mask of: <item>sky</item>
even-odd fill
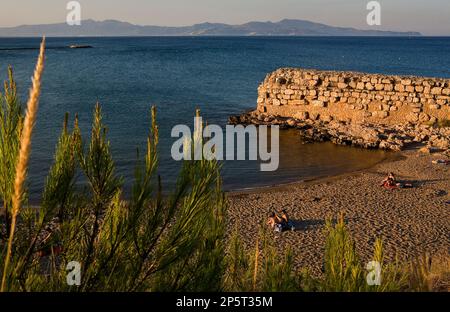
[[[425,35],[450,35],[450,0],[379,0],[381,7],[381,26],[369,26],[365,20],[369,11],[365,7],[370,0],[125,0],[79,0],[81,7],[81,18],[98,20],[115,19],[141,25],[182,26],[205,22],[218,22],[232,24],[240,24],[251,21],[278,21],[285,18],[294,19],[304,19],[334,26],[353,27],[361,29],[371,29],[405,31],[418,31]],[[67,13],[66,6],[69,0],[0,0],[0,27],[7,27],[25,24],[43,24],[65,22]]]

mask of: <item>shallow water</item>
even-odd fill
[[[350,147],[338,146],[330,142],[309,144],[303,144],[296,130],[285,130],[280,132],[280,143],[279,147],[280,155],[280,159],[279,168],[275,171],[271,172],[269,171],[265,172],[259,171],[260,168],[259,163],[246,161],[242,162],[228,162],[223,169],[227,189],[234,189],[251,188],[259,186],[268,186],[283,183],[287,183],[340,174],[363,169],[370,167],[383,160],[392,153],[376,150],[368,150]],[[242,179],[246,180],[243,187]],[[231,177],[240,177],[238,180]]]
[[[256,106],[257,87],[267,73],[284,66],[337,70],[349,70],[382,73],[450,77],[450,38],[321,38],[308,37],[264,38],[184,37],[180,38],[48,38],[47,60],[42,98],[34,137],[30,171],[31,200],[39,200],[42,185],[52,160],[53,151],[61,129],[64,113],[79,114],[81,128],[85,136],[89,135],[92,112],[96,101],[101,101],[119,175],[124,175],[128,190],[132,179],[137,147],[144,148],[149,122],[149,109],[151,104],[157,104],[161,138],[161,173],[164,183],[173,183],[179,164],[171,160],[170,149],[174,140],[170,136],[171,127],[179,123],[192,127],[195,108],[199,107],[208,123],[225,125],[229,115],[238,113]],[[383,158],[385,153],[324,144],[302,145],[294,132],[281,132],[280,167],[276,172],[259,172],[259,163],[245,161],[225,162],[223,172],[225,188],[230,189],[269,185],[341,173],[369,166]],[[37,54],[36,50],[23,48],[38,47],[39,39],[12,39],[0,38],[0,78],[6,78],[7,64],[13,64],[20,92],[25,100]],[[62,48],[74,44],[92,45],[94,49],[70,49]]]

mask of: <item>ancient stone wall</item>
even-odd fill
[[[450,119],[450,79],[445,79],[401,76],[391,76],[350,72],[334,72],[286,68],[282,68],[268,75],[258,89],[258,112],[285,117],[292,117],[302,120],[308,119],[329,121],[335,120],[389,124],[399,124],[409,121],[415,123],[431,123],[439,120]]]

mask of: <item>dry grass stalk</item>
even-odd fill
[[[39,99],[41,91],[41,81],[44,68],[45,50],[45,36],[41,43],[40,52],[32,80],[32,86],[30,90],[29,98],[27,104],[27,111],[21,135],[20,148],[16,169],[14,188],[13,204],[10,235],[9,236],[1,287],[1,293],[5,290],[9,264],[11,256],[13,239],[16,226],[16,219],[21,207],[21,202],[23,194],[23,187],[26,177],[31,147],[31,143],[32,133],[36,119],[38,109]]]
[[[255,248],[255,257],[254,266],[253,283],[253,291],[256,291],[257,283],[258,266],[259,258],[259,240],[257,240]]]

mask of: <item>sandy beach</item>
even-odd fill
[[[281,250],[290,245],[294,251],[296,269],[307,267],[315,274],[320,274],[322,265],[325,244],[324,221],[327,217],[336,217],[340,212],[344,213],[348,227],[354,238],[357,249],[363,261],[368,261],[373,253],[373,244],[376,237],[383,237],[386,260],[393,260],[396,256],[401,260],[411,259],[426,252],[432,255],[448,254],[450,246],[450,166],[433,164],[432,160],[443,158],[443,155],[432,155],[419,153],[416,148],[398,153],[394,160],[389,159],[371,168],[353,173],[309,182],[297,183],[269,188],[257,189],[244,192],[232,192],[228,194],[229,204],[229,228],[234,229],[237,221],[240,225],[239,232],[245,245],[250,248],[255,245],[260,224],[265,221],[268,213],[271,209],[287,209],[291,219],[298,221],[298,229],[293,232],[274,233]],[[391,171],[396,174],[398,180],[414,184],[412,188],[387,190],[380,186],[380,181]]]

